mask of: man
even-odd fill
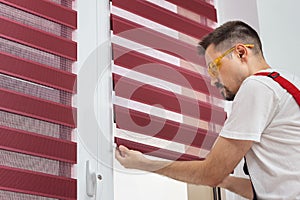
[[[224,24],[205,37],[199,44],[200,53],[203,53],[208,64],[208,71],[214,85],[218,87],[226,100],[233,100],[232,112],[225,123],[217,140],[211,151],[204,161],[158,161],[146,159],[140,152],[130,150],[123,146],[119,147],[116,152],[116,159],[125,167],[149,171],[189,183],[213,186],[218,186],[226,188],[249,199],[255,198],[262,199],[300,199],[300,107],[290,93],[270,77],[254,75],[259,72],[271,72],[276,71],[267,64],[263,55],[261,42],[255,30],[245,23],[238,21],[232,21]],[[229,175],[244,157],[246,161],[251,179],[236,178]],[[280,75],[293,83],[296,87],[300,89],[300,80],[289,74],[281,73]]]

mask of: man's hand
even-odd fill
[[[116,158],[120,163],[122,165],[126,168],[134,169],[138,169],[143,168],[143,165],[146,165],[147,160],[143,155],[142,153],[138,151],[130,150],[126,147],[122,145],[120,145],[116,150],[115,156]]]
[[[135,169],[152,172],[154,172],[165,167],[171,163],[172,162],[165,161],[161,161],[151,160],[145,157],[141,152],[133,150],[131,150],[126,147],[122,145],[120,145],[117,149],[116,147],[115,157],[120,163],[120,164],[126,168]]]
[[[122,145],[120,145],[117,149],[116,147],[115,157],[120,163],[122,165],[126,168],[137,169],[144,170],[145,166],[147,166],[148,159],[145,158],[142,153],[138,151],[130,150],[126,147]]]

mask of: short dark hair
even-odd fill
[[[263,57],[262,46],[258,33],[252,28],[252,27],[245,23],[241,21],[229,21],[217,28],[212,32],[205,36],[199,43],[198,50],[200,55],[204,55],[206,50],[209,45],[214,44],[216,49],[222,51],[223,51],[230,48],[236,44],[238,43],[249,44],[254,44],[254,48],[253,49],[255,53],[260,53]]]

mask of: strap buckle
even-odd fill
[[[277,72],[272,72],[267,75],[267,76],[273,79],[277,78],[277,77],[281,75]]]

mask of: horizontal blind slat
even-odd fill
[[[0,73],[1,73],[26,80],[32,82],[46,86],[72,93],[76,93],[76,75],[74,74],[38,63],[18,57],[8,53],[0,52],[0,61],[1,59],[0,68]]]
[[[116,137],[115,138],[115,143],[118,145],[123,145],[129,148],[130,149],[139,151],[145,154],[162,158],[166,159],[183,161],[196,160],[203,160],[204,158],[188,154],[185,154],[169,150],[165,149],[161,149],[157,147],[143,144],[135,142],[120,138]]]
[[[216,10],[213,5],[210,4],[202,0],[186,0],[188,1],[180,0],[165,0],[172,3],[176,5],[191,11],[195,13],[203,16],[206,17],[215,22],[217,22],[217,15]]]
[[[146,1],[136,0],[126,0],[128,1],[120,0],[113,0],[112,2],[114,6],[118,7],[148,19],[155,22],[173,29],[190,36],[199,39],[208,33],[213,30],[209,27],[188,19],[184,17],[172,12],[168,10]]]
[[[77,155],[76,150],[76,143],[65,140],[58,139],[51,137],[29,132],[2,126],[0,126],[0,149],[2,149],[41,157],[70,163],[75,164],[77,160],[76,155]]]
[[[62,6],[53,2],[46,0],[31,1],[25,0],[0,0],[0,2],[19,9],[30,13],[47,19],[69,27],[73,29],[77,29],[77,12],[64,6]]]
[[[19,93],[7,90],[0,88],[0,110],[1,110],[30,117],[37,119],[46,121],[74,128],[76,127],[76,109],[72,107],[44,100]]]
[[[6,190],[14,192],[18,192],[49,197],[63,199],[77,199],[77,187],[76,189],[77,181],[74,179],[68,178],[55,176],[42,173],[19,169],[10,167],[0,166],[0,190]]]
[[[134,110],[130,109],[120,106],[114,105],[115,117],[117,128],[146,135],[162,139],[179,143],[200,148],[209,150],[212,147],[207,144],[203,145],[203,142],[206,137],[216,139],[217,134],[208,131],[204,129],[195,127],[177,122],[144,113]]]
[[[0,16],[0,37],[6,38],[6,39],[10,40],[47,52],[67,58],[76,62],[77,58],[77,44],[71,40],[66,39],[31,27],[26,25],[21,24],[13,21],[7,18]]]

